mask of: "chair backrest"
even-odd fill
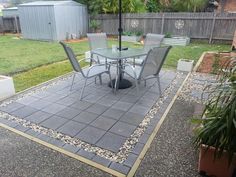
[[[94,50],[100,48],[108,48],[107,38],[106,33],[87,33],[88,40],[89,42],[90,50]]]
[[[144,48],[145,50],[149,50],[155,47],[160,47],[161,45],[162,40],[163,42],[164,36],[165,35],[158,34],[148,33],[146,36],[144,43]]]
[[[154,75],[154,76],[158,75],[162,67],[170,49],[171,49],[171,46],[167,46],[163,47],[155,47],[149,51],[145,60],[144,61],[140,74],[138,79],[145,78],[149,76]]]
[[[65,51],[65,53],[66,53],[69,60],[74,70],[74,71],[79,72],[81,72],[84,77],[84,74],[78,61],[76,58],[76,57],[72,49],[63,42],[61,40],[60,43],[63,47]]]

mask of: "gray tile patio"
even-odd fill
[[[78,76],[72,91],[70,91],[71,76],[67,79],[61,80],[45,89],[33,91],[30,95],[26,95],[22,98],[12,97],[13,101],[5,106],[0,106],[0,112],[9,114],[24,120],[26,120],[48,129],[73,137],[91,145],[108,151],[113,154],[117,154],[128,138],[132,135],[154,104],[159,100],[160,96],[157,85],[154,80],[148,80],[146,88],[141,82],[139,95],[138,96],[134,87],[123,90],[119,90],[115,95],[107,85],[108,79],[107,75],[103,79],[103,85],[95,84],[93,79],[89,80],[82,102],[79,99],[82,81],[81,76]],[[0,118],[0,122],[12,127],[43,140],[89,159],[122,173],[127,174],[134,163],[156,125],[186,76],[186,73],[176,80],[176,72],[170,71],[161,71],[161,85],[163,93],[171,83],[176,82],[176,86],[174,86],[170,97],[163,101],[163,104],[155,117],[152,119],[150,124],[142,135],[140,136],[139,141],[131,151],[126,160],[122,163],[117,163],[92,152],[87,151],[82,147],[75,146],[67,143],[59,139],[54,139],[46,135],[24,127],[13,122]]]

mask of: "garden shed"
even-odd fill
[[[86,6],[76,2],[72,1],[37,1],[35,2],[25,3],[18,6],[20,20],[23,38],[28,39],[50,41],[56,41],[74,38],[80,38],[80,36],[85,36],[87,32],[88,28],[88,15]]]

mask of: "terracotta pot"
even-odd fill
[[[232,177],[235,167],[235,158],[233,161],[229,166],[228,164],[228,154],[225,150],[220,158],[215,158],[214,160],[214,155],[215,149],[214,147],[210,147],[206,152],[207,146],[205,145],[201,145],[200,150],[199,158],[198,171],[201,174],[208,175],[206,176],[223,177]]]

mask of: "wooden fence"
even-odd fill
[[[200,39],[209,39],[209,43],[210,42],[215,39],[224,40],[233,40],[234,31],[236,30],[236,13],[226,13],[222,14],[210,13],[145,13],[143,14],[123,14],[123,27],[124,31],[141,31],[145,34],[150,33],[154,33],[165,34],[169,33],[172,35],[176,35],[187,36],[191,38]],[[102,30],[108,34],[118,34],[118,16],[109,14],[101,14],[103,15],[96,16],[95,20],[100,21]]]
[[[4,17],[0,16],[0,33],[10,32],[15,33],[20,33],[21,31],[19,17]]]

